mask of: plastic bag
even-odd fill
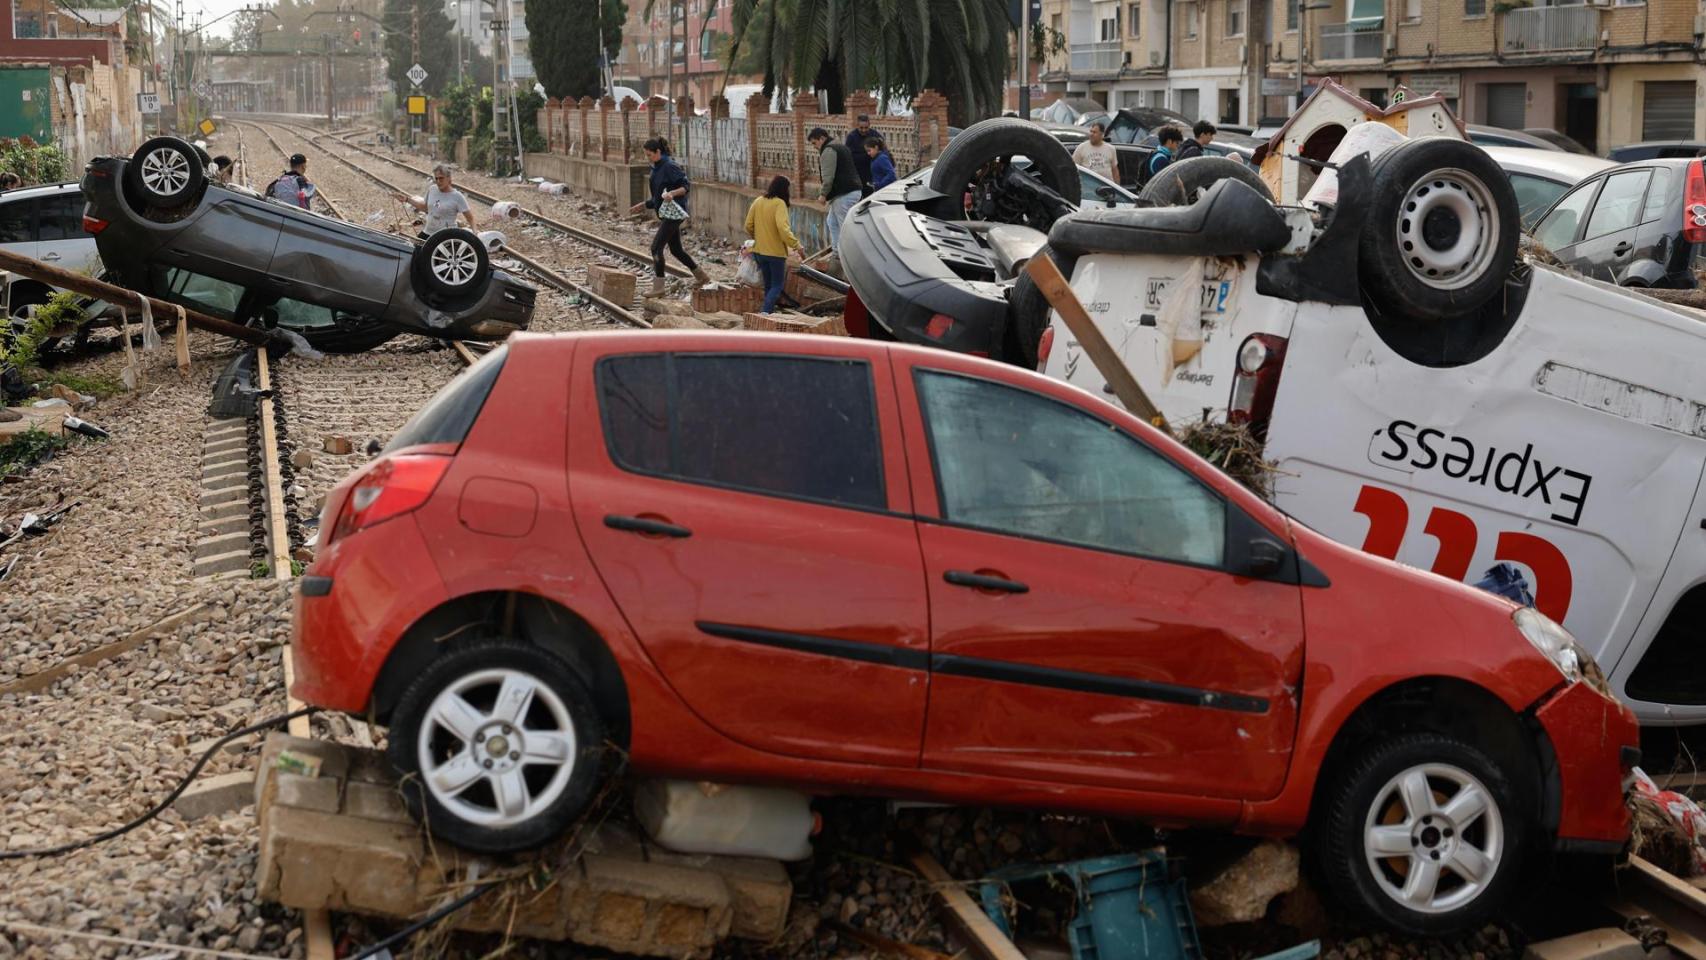
[[[763,286],[763,278],[760,270],[753,255],[753,241],[749,241],[744,244],[740,254],[740,260],[736,275],[739,282],[750,286]]]

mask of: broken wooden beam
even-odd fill
[[[940,899],[944,918],[972,953],[984,960],[1027,960],[1014,944],[930,854],[918,854],[912,858],[912,863]]]
[[[68,290],[130,309],[139,309],[142,294],[77,273],[59,268],[11,251],[0,249],[0,269],[38,280],[53,287]],[[244,326],[193,310],[183,309],[189,325],[258,346],[266,346],[272,338],[265,331]],[[146,296],[154,314],[160,317],[175,317],[181,306]]]
[[[1061,315],[1068,328],[1126,409],[1166,432],[1170,432],[1165,419],[1095,324],[1050,256],[1036,256],[1027,261],[1026,270],[1052,308]]]

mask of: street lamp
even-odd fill
[[[1319,2],[1300,3],[1300,17],[1297,58],[1297,71],[1296,102],[1294,110],[1302,105],[1305,86],[1304,72],[1305,52],[1309,37],[1307,11],[1330,9],[1334,4]]]

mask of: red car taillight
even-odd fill
[[[1044,332],[1039,342],[1037,370],[1041,372],[1046,366],[1052,351],[1055,335],[1054,328],[1051,324]]]
[[[1685,175],[1683,234],[1684,240],[1691,243],[1706,243],[1706,161],[1696,159],[1690,162]]]
[[[935,313],[928,321],[925,330],[926,335],[932,339],[940,340],[950,332],[955,322],[953,318],[945,314]]]
[[[1263,433],[1271,416],[1288,340],[1270,334],[1252,334],[1243,341],[1237,354],[1237,368],[1232,385],[1228,411],[1228,421],[1237,424],[1248,424],[1257,435]]]
[[[447,471],[454,458],[446,455],[416,453],[394,455],[377,461],[356,482],[345,499],[328,541],[341,538],[389,519],[411,512],[425,503]]]
[[[92,235],[98,234],[108,226],[108,221],[99,219],[85,215],[82,219],[82,222],[84,231]]]

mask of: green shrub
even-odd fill
[[[22,372],[36,365],[40,348],[56,328],[69,324],[74,329],[88,321],[88,315],[81,305],[81,296],[71,291],[61,291],[52,295],[46,303],[38,306],[33,316],[21,330],[15,329],[1,361]]]
[[[0,441],[0,477],[22,472],[68,446],[70,442],[66,436],[50,434],[37,428],[33,427],[21,433],[13,435],[9,440]]]

